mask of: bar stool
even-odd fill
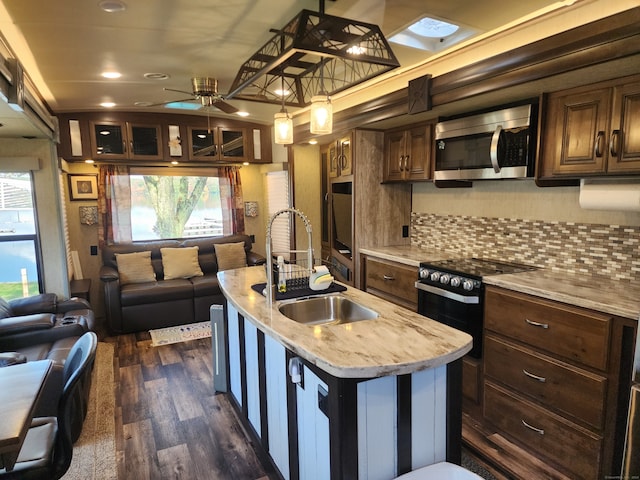
[[[482,480],[482,477],[457,465],[446,462],[441,462],[421,468],[400,476],[395,480]]]

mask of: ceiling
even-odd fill
[[[195,76],[210,76],[218,79],[220,93],[226,93],[241,65],[274,35],[269,30],[281,28],[303,9],[318,11],[321,7],[316,0],[125,0],[126,10],[109,14],[98,7],[99,0],[0,0],[0,29],[53,113],[98,110],[102,101],[113,101],[119,110],[156,111],[180,113],[186,111],[136,106],[136,102],[158,103],[185,98],[183,94],[163,90],[167,88],[190,91],[190,79]],[[425,14],[473,28],[481,33],[493,30],[556,2],[552,0],[505,1],[501,0],[328,0],[324,7],[326,13],[378,25],[387,38]],[[246,120],[270,124],[278,106],[231,98],[228,103],[251,114]],[[430,53],[390,44],[403,68],[425,60]],[[5,102],[0,101],[0,121],[8,126],[0,131],[0,136],[6,136],[12,124],[19,131],[19,118],[8,114]],[[118,70],[123,76],[116,80],[106,80],[99,75],[106,70]],[[165,73],[169,79],[153,80],[144,77],[144,73]],[[209,114],[220,116],[226,115],[216,109]]]

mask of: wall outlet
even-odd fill
[[[409,237],[409,225],[403,225],[402,228],[402,237],[405,238]]]
[[[98,247],[95,245],[91,245],[90,248],[90,255],[94,256],[98,255]]]

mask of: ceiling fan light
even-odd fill
[[[291,118],[287,111],[283,110],[284,111],[279,112],[274,115],[274,140],[276,144],[293,144],[293,123]]]
[[[331,101],[329,96],[323,95],[317,95],[312,97],[311,101],[310,118],[310,133],[315,134],[332,134],[333,118],[333,114]]]

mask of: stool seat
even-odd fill
[[[457,465],[446,462],[442,462],[423,467],[398,477],[397,480],[482,480],[482,478],[474,473],[467,470]]]

